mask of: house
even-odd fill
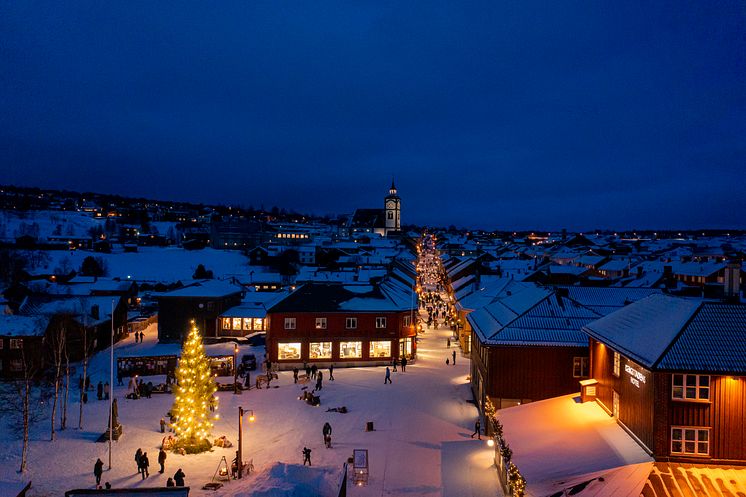
[[[236,337],[248,335],[257,332],[267,332],[267,313],[269,308],[277,302],[286,297],[288,293],[284,291],[276,292],[267,292],[255,291],[253,292],[246,292],[245,296],[240,304],[228,309],[218,317],[218,336],[231,336]]]
[[[10,378],[22,375],[25,368],[28,367],[32,370],[37,370],[43,367],[45,360],[43,349],[45,336],[49,327],[50,318],[39,316],[0,315],[0,378]]]
[[[657,460],[702,464],[746,464],[746,418],[743,413],[746,402],[746,305],[704,301],[661,295],[652,295],[587,325],[583,329],[590,337],[591,376],[595,383],[595,400]]]
[[[171,341],[180,342],[189,330],[193,319],[205,337],[218,337],[218,318],[225,310],[240,304],[243,292],[242,288],[226,281],[214,280],[202,280],[170,292],[164,293],[156,297],[158,302],[158,333],[159,341],[167,342]]]
[[[393,359],[414,358],[416,354],[415,312],[418,306],[413,289],[392,281],[385,281],[378,284],[334,284],[312,283],[304,284],[268,310],[269,325],[266,344],[269,359],[283,369],[301,366],[304,362],[353,366],[390,364]]]

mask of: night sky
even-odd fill
[[[506,229],[746,227],[746,5],[742,2],[569,2],[343,1],[97,2],[11,0],[0,2],[0,183],[116,193],[157,198],[284,208],[323,214],[351,212],[355,207],[381,207],[393,175],[402,198],[402,222]]]

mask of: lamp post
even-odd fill
[[[234,372],[234,394],[239,394],[237,378],[238,378],[238,367],[237,363],[238,345],[234,344],[233,366]]]
[[[242,478],[243,467],[243,463],[242,459],[243,457],[242,444],[243,421],[244,409],[239,405],[239,417],[238,440],[237,461],[236,459],[237,467],[238,479]],[[253,422],[255,419],[253,410],[248,410],[249,418],[249,422]]]

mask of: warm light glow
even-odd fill
[[[487,440],[487,443],[488,447],[494,447],[495,444],[494,439],[491,438]]]

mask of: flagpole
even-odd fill
[[[113,411],[114,385],[113,380],[114,350],[114,299],[111,300],[111,334],[110,357],[110,371],[109,394],[110,405],[109,414],[109,455],[108,464],[110,470],[112,467],[112,449],[113,427]]]

